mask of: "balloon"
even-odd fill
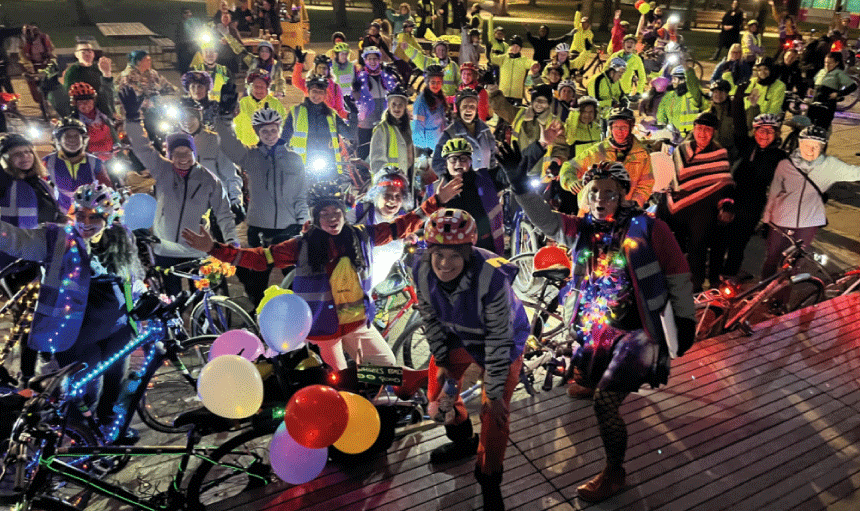
[[[273,436],[270,445],[270,462],[273,470],[278,477],[288,483],[297,485],[306,483],[317,477],[326,465],[328,454],[328,448],[309,449],[296,443],[287,430],[285,424],[281,424]]]
[[[240,419],[249,417],[258,411],[262,403],[263,397],[263,383],[259,371],[250,361],[238,355],[228,354],[215,358],[207,363],[203,368],[198,379],[198,394],[205,407],[213,413],[222,417],[233,419]]]
[[[638,11],[642,14],[647,14],[651,9],[650,5],[648,3],[644,3],[638,7]]]
[[[281,286],[273,285],[265,290],[263,299],[261,300],[256,309],[257,316],[259,315],[264,307],[270,300],[276,296],[283,294],[292,294],[293,291],[286,289],[281,288]]]
[[[238,329],[228,331],[220,335],[212,344],[209,353],[209,361],[223,355],[229,354],[238,355],[252,362],[256,361],[258,357],[264,354],[265,349],[263,344],[257,336],[245,330]]]
[[[638,1],[634,4],[634,8],[638,10],[639,10],[640,6],[644,3],[644,0],[636,0]]]
[[[272,349],[280,353],[291,351],[302,346],[310,330],[312,319],[310,307],[302,298],[294,294],[281,294],[271,298],[258,316],[260,331],[265,342]]]
[[[370,448],[377,439],[381,428],[379,413],[371,402],[362,396],[349,392],[342,391],[338,393],[345,399],[348,409],[348,420],[346,428],[343,434],[332,446],[347,454],[359,454]]]
[[[348,407],[346,401],[334,388],[324,385],[312,385],[301,389],[292,396],[286,406],[284,419],[288,432],[298,444],[311,449],[327,447],[339,439],[346,429],[348,421]]]
[[[124,222],[130,230],[141,229],[147,229],[153,226],[156,210],[157,203],[155,198],[150,195],[142,193],[138,193],[130,196],[123,205]]]

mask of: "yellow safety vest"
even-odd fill
[[[307,144],[309,124],[308,123],[308,113],[307,108],[301,104],[294,107],[292,112],[293,120],[293,133],[290,142],[291,149],[300,155],[304,164],[307,164]],[[330,146],[334,153],[336,162],[340,163],[342,160],[339,148],[339,140],[334,113],[330,112],[327,118],[331,140]]]
[[[382,129],[388,129],[388,150],[387,155],[389,164],[398,165],[399,167],[399,153],[396,129],[388,123],[379,123],[373,130]]]

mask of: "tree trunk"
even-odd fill
[[[537,1],[535,0],[529,0],[529,4],[528,5],[532,7],[537,7]]]
[[[695,0],[687,0],[687,9],[684,23],[683,30],[690,30],[693,19],[694,18]]]
[[[346,4],[346,0],[333,0],[333,7],[335,18],[335,28],[346,28],[349,26],[348,24]]]
[[[507,0],[493,0],[496,8],[496,15],[501,16],[509,16],[507,9]]]
[[[584,0],[581,5],[581,11],[583,17],[587,17],[592,20],[592,14],[594,7],[594,0]]]
[[[86,11],[83,0],[69,0],[74,10],[77,20],[78,25],[86,26],[90,26],[94,25],[94,24]]]
[[[620,7],[620,0],[604,0],[601,16],[598,29],[602,32],[610,32],[613,25],[614,12]]]

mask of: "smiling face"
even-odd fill
[[[271,51],[268,47],[264,46],[264,47],[259,48],[258,55],[259,53],[259,58],[264,61],[265,61],[269,60],[272,56],[272,52]]]
[[[693,137],[699,149],[703,149],[709,145],[713,138],[715,130],[712,127],[701,124],[695,124],[693,130]]]
[[[179,146],[174,148],[171,154],[171,160],[175,168],[182,171],[190,169],[194,165],[195,161],[194,152],[188,146]]]
[[[623,42],[623,48],[625,52],[625,53],[629,54],[633,53],[636,47],[636,41],[635,41],[631,39],[628,39]]]
[[[388,101],[388,107],[389,113],[396,119],[401,119],[406,112],[407,106],[407,102],[405,98],[398,96],[393,96]]]
[[[380,65],[380,57],[376,54],[368,54],[364,59],[367,68],[374,71],[378,69]]]
[[[94,210],[87,208],[82,208],[75,211],[75,228],[83,239],[90,239],[102,233],[106,226],[106,221],[101,215]]]
[[[396,214],[402,206],[403,202],[403,192],[400,187],[388,186],[377,197],[374,203],[376,208],[384,217],[389,218]]]
[[[759,80],[766,80],[770,76],[771,72],[769,66],[761,65],[756,67],[756,73]]]
[[[574,98],[575,93],[572,87],[564,87],[559,90],[559,99],[564,102],[570,104]]]
[[[471,167],[471,155],[467,154],[454,154],[446,157],[447,170],[450,175],[455,178],[469,171]]]
[[[95,103],[93,99],[86,99],[80,100],[75,101],[75,106],[77,110],[81,113],[86,114],[90,114],[93,110],[95,106]]]
[[[68,129],[63,132],[60,140],[60,144],[66,153],[76,153],[83,149],[83,138],[80,132],[75,129]]]
[[[75,55],[79,62],[80,63],[87,67],[91,66],[93,64],[95,53],[93,49],[89,47],[83,47],[75,52]]]
[[[467,124],[473,123],[477,116],[478,106],[478,100],[475,98],[465,98],[459,103],[458,112],[461,119]]]
[[[326,90],[322,88],[315,86],[308,89],[308,97],[313,104],[318,104],[322,103],[325,99],[326,94]]]
[[[619,206],[622,195],[620,187],[616,180],[608,179],[599,179],[592,181],[587,196],[587,202],[591,213],[593,217],[599,220],[606,220],[613,216],[616,212]]]
[[[314,73],[318,75],[327,76],[329,75],[329,69],[328,65],[323,63],[318,63],[315,67]]]
[[[16,169],[22,171],[29,171],[33,166],[35,162],[35,154],[32,147],[28,146],[19,146],[11,149],[6,153],[5,157],[13,169]]]
[[[263,144],[268,147],[271,147],[275,145],[279,139],[281,130],[279,124],[266,124],[256,129],[258,137]]]
[[[754,136],[757,144],[762,148],[766,148],[775,140],[776,136],[776,132],[773,127],[769,126],[761,126],[755,130]]]
[[[253,97],[259,101],[266,97],[268,93],[268,84],[265,80],[257,78],[253,81],[251,87],[251,93]]]
[[[579,122],[583,124],[589,124],[595,120],[596,116],[596,107],[592,104],[587,104],[579,108],[580,115],[579,118]]]
[[[152,67],[152,60],[150,55],[145,55],[140,61],[137,65],[137,69],[142,72],[149,71]]]
[[[630,133],[630,124],[625,121],[616,121],[612,123],[610,128],[611,134],[616,143],[620,144],[624,144],[628,140]]]
[[[818,141],[809,139],[801,139],[799,142],[799,151],[803,159],[807,161],[813,161],[819,157],[823,149],[824,144]]]
[[[471,69],[466,69],[461,70],[461,81],[465,84],[471,84],[475,79],[475,72]]]
[[[442,90],[443,82],[443,78],[439,76],[433,76],[429,78],[428,87],[433,94],[438,94]]]
[[[333,205],[325,206],[320,212],[319,217],[319,225],[326,233],[334,236],[339,235],[345,224],[345,218],[342,210],[339,206]]]
[[[536,114],[540,114],[547,110],[549,106],[549,100],[543,96],[533,97],[531,105],[533,110]]]
[[[715,104],[721,104],[726,101],[728,97],[728,93],[720,89],[715,88],[711,90],[712,102]]]
[[[437,278],[443,282],[450,282],[459,276],[462,272],[465,266],[465,261],[458,251],[450,248],[436,248],[431,254],[431,266]]]

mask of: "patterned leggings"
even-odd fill
[[[619,413],[619,407],[629,393],[625,392],[619,392],[596,389],[594,395],[594,408],[607,459],[607,465],[611,467],[621,467],[624,461],[627,445],[627,434],[626,425]]]

